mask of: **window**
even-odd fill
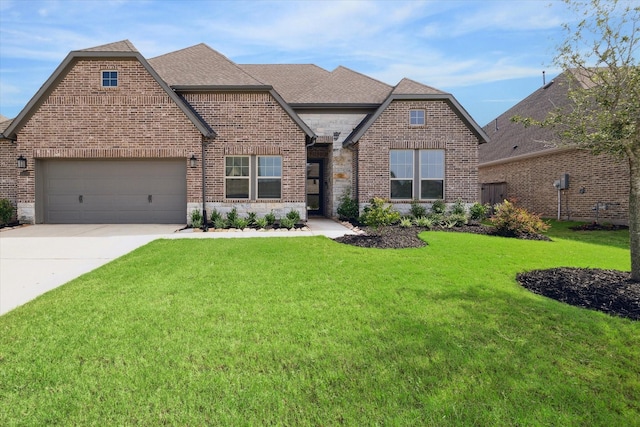
[[[418,126],[425,125],[425,111],[423,110],[410,110],[410,125],[414,126]]]
[[[420,150],[420,199],[444,199],[444,150]]]
[[[281,198],[282,165],[282,159],[278,156],[230,156],[225,158],[225,197],[232,199],[277,199]]]
[[[257,192],[257,199],[263,199],[268,198],[277,199],[281,197],[281,182],[282,162],[281,157],[273,156],[269,156],[265,157],[258,157]]]
[[[116,71],[102,71],[102,86],[105,87],[117,87],[118,85],[118,72]]]
[[[444,198],[444,150],[390,150],[390,199],[406,199],[435,200]]]
[[[250,184],[249,179],[249,156],[243,156],[241,157],[226,157],[225,162],[225,174],[226,178],[225,193],[225,198],[249,199]]]
[[[413,179],[414,173],[413,169],[414,163],[412,150],[392,150],[390,153],[390,163],[391,195],[391,199],[412,199],[413,187]]]

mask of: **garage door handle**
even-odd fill
[[[152,195],[148,195],[148,203],[152,203]]]
[[[79,203],[83,203],[83,195],[79,195]]]

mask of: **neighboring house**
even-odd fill
[[[296,209],[304,220],[310,215],[335,216],[340,197],[346,193],[357,199],[362,207],[374,196],[390,199],[400,209],[407,209],[414,198],[428,205],[436,199],[472,203],[478,200],[477,149],[488,137],[451,95],[404,78],[395,88],[341,66],[331,72],[313,65],[239,65],[203,44],[146,60],[128,40],[115,43],[70,53],[18,116],[2,132],[0,143],[2,170],[0,195],[16,202],[20,221],[30,223],[184,223],[193,209],[202,209],[203,198],[208,213],[230,211],[285,214]],[[26,159],[26,167],[18,168],[17,158]]]
[[[628,223],[629,201],[629,162],[607,155],[594,155],[587,151],[568,146],[555,146],[558,139],[552,129],[533,126],[525,128],[521,123],[510,121],[513,116],[530,117],[541,121],[554,108],[570,107],[567,95],[569,87],[567,72],[560,74],[483,128],[492,141],[479,147],[479,175],[483,203],[495,204],[505,199],[515,199],[519,205],[544,217],[568,220],[598,221],[622,224]]]

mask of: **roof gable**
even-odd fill
[[[415,81],[407,78],[403,78],[395,87],[392,93],[395,94],[443,94],[446,93],[430,86],[425,85]]]
[[[264,85],[226,57],[205,44],[201,43],[197,45],[150,59],[149,62],[167,84],[171,86],[259,86]]]
[[[162,89],[176,104],[186,116],[206,138],[212,138],[216,133],[172,90],[167,85],[145,59],[127,39],[123,41],[92,48],[70,52],[45,83],[3,133],[4,138],[15,140],[19,130],[53,90],[57,84],[67,73],[79,59],[106,58],[136,59],[156,81]]]

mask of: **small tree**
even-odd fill
[[[539,121],[529,118],[513,117],[525,125],[554,126],[558,131],[558,144],[569,144],[589,150],[595,154],[606,153],[627,159],[630,169],[629,218],[631,266],[631,278],[640,282],[640,67],[638,63],[640,36],[640,5],[636,2],[612,0],[563,0],[578,17],[577,24],[564,24],[567,35],[554,61],[561,69],[569,71],[570,87],[568,93],[571,107],[553,110],[544,120]]]

